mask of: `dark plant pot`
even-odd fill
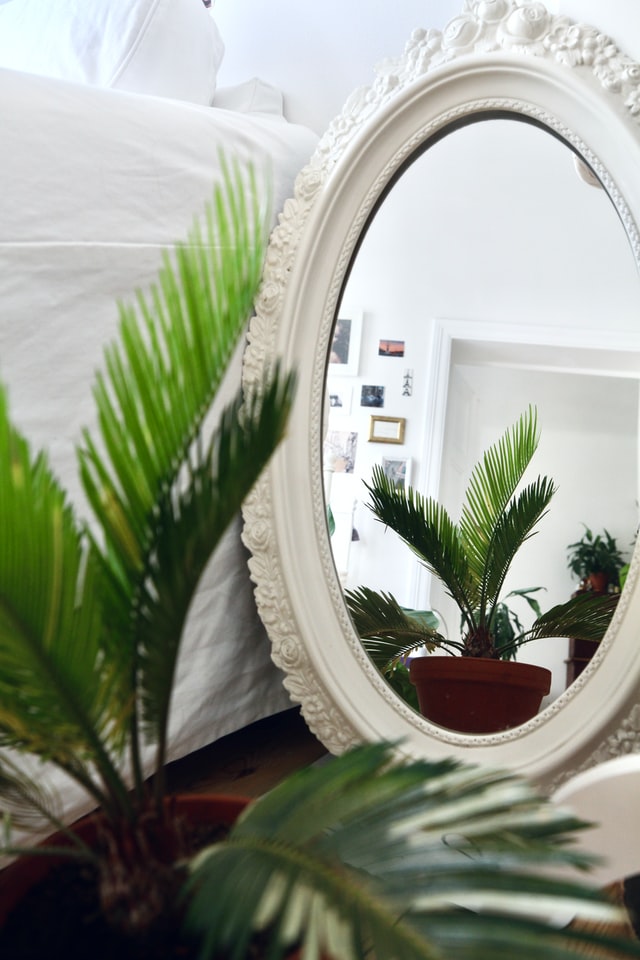
[[[594,573],[590,573],[585,579],[585,585],[587,589],[597,593],[606,593],[609,583],[609,575],[603,572],[598,572]]]
[[[549,693],[552,674],[548,669],[530,664],[481,658],[430,655],[413,659],[410,665],[410,680],[416,687],[421,714],[432,722],[446,728],[460,732],[477,734],[497,732],[515,727],[531,719],[538,713],[543,697]]]
[[[61,856],[35,855],[23,855],[0,871],[0,930],[6,922],[11,913],[30,890],[46,878],[48,873],[65,859]],[[194,795],[169,796],[164,803],[172,806],[176,813],[193,825],[232,825],[249,802],[248,798],[224,795]],[[89,847],[95,843],[99,821],[99,814],[91,814],[77,822],[72,829]],[[72,842],[63,834],[56,833],[47,838],[40,846],[67,847]]]

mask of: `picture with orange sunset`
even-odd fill
[[[378,355],[383,356],[404,357],[405,347],[405,341],[384,339],[379,341]]]

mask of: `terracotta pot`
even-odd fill
[[[543,697],[550,692],[551,673],[548,669],[530,664],[481,658],[430,655],[413,659],[410,665],[410,680],[416,687],[421,714],[432,722],[448,729],[466,733],[491,733],[509,729],[525,722],[537,714]]]
[[[590,573],[585,579],[586,588],[596,593],[606,593],[609,583],[609,578],[607,574],[602,572],[598,572],[594,573]]]
[[[63,861],[63,857],[40,855],[23,855],[0,871],[0,928],[4,925],[11,912],[30,889],[46,877],[48,872]],[[194,795],[168,796],[166,803],[175,805],[176,812],[193,824],[232,824],[250,801],[246,798],[226,795]],[[73,830],[88,846],[95,842],[99,814],[91,814],[74,824]],[[40,846],[66,847],[70,845],[70,840],[63,834],[56,833],[47,838]]]

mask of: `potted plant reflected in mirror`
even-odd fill
[[[515,557],[547,510],[555,490],[553,481],[543,476],[518,489],[539,443],[537,411],[531,406],[482,457],[472,471],[459,523],[455,523],[442,505],[410,487],[402,491],[375,465],[371,484],[365,484],[371,497],[370,508],[379,522],[394,530],[432,574],[438,578],[459,608],[462,625],[460,638],[446,637],[431,625],[402,609],[393,596],[363,587],[346,592],[346,603],[365,648],[385,672],[424,646],[429,654],[410,659],[410,678],[417,688],[420,711],[435,724],[465,733],[490,733],[515,727],[535,716],[550,688],[551,674],[546,668],[514,660],[522,645],[546,637],[577,637],[597,643],[605,633],[615,607],[615,597],[582,594],[537,616],[531,627],[502,641],[496,633],[504,614],[503,584]]]
[[[587,525],[583,524],[585,532],[581,539],[567,546],[567,567],[580,581],[579,590],[589,590],[602,593],[612,589],[616,591],[620,589],[620,575],[625,565],[625,559],[614,538],[606,528],[602,534],[595,534]]]

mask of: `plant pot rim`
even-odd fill
[[[45,878],[49,870],[66,859],[63,855],[45,855],[25,852],[0,870],[0,931],[13,910],[30,888]],[[247,796],[210,792],[187,794],[177,792],[166,795],[163,801],[166,807],[175,804],[179,811],[197,818],[202,812],[216,808],[216,816],[221,822],[231,824],[253,800]],[[90,845],[96,834],[96,827],[102,812],[97,808],[69,826],[75,832]],[[64,847],[72,845],[70,839],[63,833],[56,831],[37,844],[35,849],[51,846]]]
[[[410,676],[423,676],[428,673],[432,675],[436,673],[445,674],[452,672],[458,675],[468,675],[472,677],[493,677],[496,672],[515,680],[520,676],[539,677],[541,685],[550,680],[552,673],[548,668],[522,661],[510,660],[502,660],[498,658],[455,656],[430,654],[410,660]]]

